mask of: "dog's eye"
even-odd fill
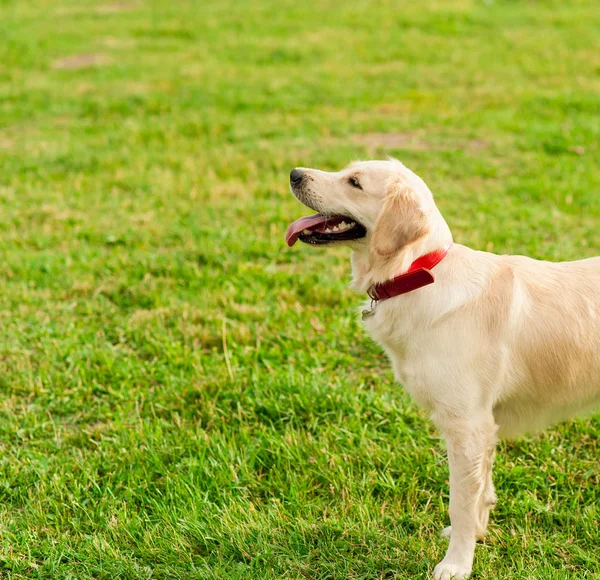
[[[354,187],[359,189],[363,189],[362,188],[359,181],[357,177],[353,176],[351,176],[350,178],[349,176],[348,182]]]

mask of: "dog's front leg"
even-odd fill
[[[485,492],[490,480],[490,450],[494,447],[496,428],[492,416],[485,417],[470,421],[459,420],[455,417],[449,421],[437,421],[446,437],[450,470],[450,507],[451,531],[449,548],[443,560],[434,569],[434,580],[467,579],[471,573],[476,541],[481,534],[482,516],[481,511],[482,503],[486,501]]]

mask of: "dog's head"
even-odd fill
[[[436,249],[451,238],[448,228],[436,207],[431,193],[424,181],[397,160],[356,162],[338,172],[327,172],[314,169],[296,168],[290,172],[291,189],[296,198],[318,214],[298,219],[289,226],[286,237],[288,245],[293,245],[297,240],[314,245],[346,244],[354,249],[355,279],[368,277],[370,281],[384,279],[392,273],[401,271],[422,253]]]
[[[367,244],[370,250],[381,256],[389,256],[424,237],[429,231],[428,216],[434,206],[432,194],[422,180],[397,160],[359,162],[353,163],[340,172],[326,172],[314,169],[296,168],[290,174],[291,189],[295,197],[319,214],[297,220],[288,228],[287,243],[292,246],[297,240],[315,245],[346,244],[356,248],[358,244]]]

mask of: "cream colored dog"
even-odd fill
[[[362,294],[407,272],[415,260],[441,250],[443,259],[431,269],[435,282],[375,303],[373,311],[365,311],[365,326],[390,357],[396,378],[428,413],[446,438],[450,470],[450,527],[444,531],[450,538],[448,552],[432,573],[436,580],[467,578],[471,572],[476,541],[485,535],[489,512],[496,500],[491,474],[496,440],[540,428],[593,408],[600,400],[600,258],[564,263],[550,263],[519,256],[501,256],[473,250],[453,243],[451,233],[424,181],[396,160],[353,163],[344,170],[333,173],[299,167],[290,173],[292,192],[301,202],[320,214],[295,221],[287,231],[289,246],[297,240],[317,245],[342,243],[352,247],[353,288]]]

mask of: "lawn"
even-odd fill
[[[440,0],[436,2],[240,0],[171,1],[0,0],[0,245],[2,252],[0,361],[0,577],[66,579],[262,579],[337,580],[426,578],[447,547],[437,533],[447,522],[448,474],[442,442],[427,418],[394,382],[386,357],[364,333],[356,316],[364,298],[349,292],[349,251],[284,246],[286,224],[306,212],[288,191],[288,172],[297,165],[336,169],[357,158],[396,156],[426,179],[458,242],[480,249],[563,261],[600,254],[600,6],[597,2]],[[487,541],[476,550],[475,579],[583,579],[600,577],[600,417],[596,416],[500,446],[495,477],[499,499]]]

